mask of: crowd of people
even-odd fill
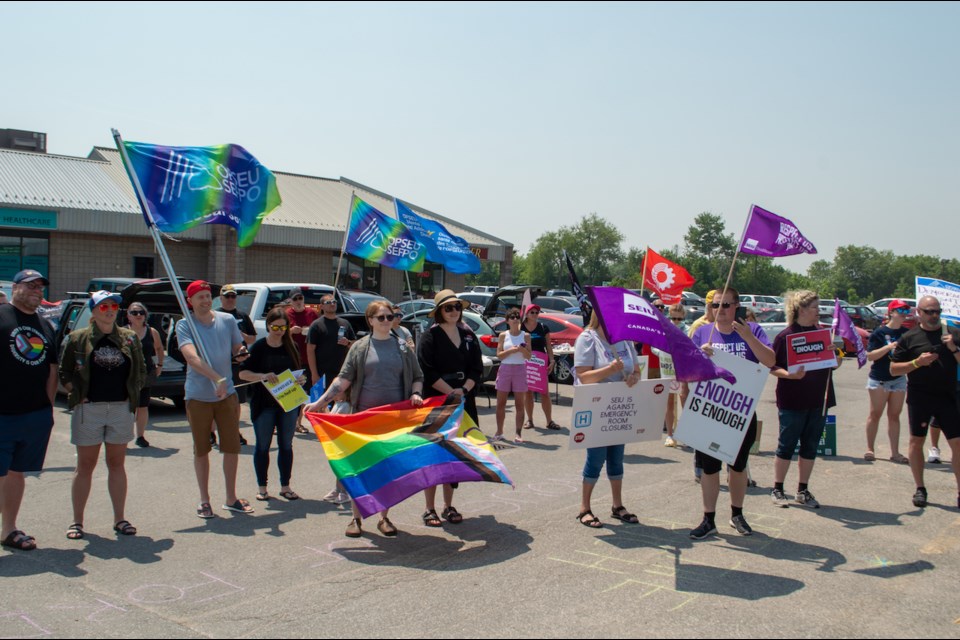
[[[463,400],[466,414],[479,425],[476,396],[484,380],[479,338],[462,322],[462,311],[470,306],[449,289],[438,292],[430,316],[435,323],[415,341],[400,324],[400,308],[381,300],[370,303],[364,313],[369,332],[359,340],[349,322],[339,317],[333,293],[321,299],[321,314],[305,306],[301,291],[267,313],[267,337],[258,339],[248,316],[236,310],[236,292],[228,285],[221,290],[222,311],[214,311],[211,285],[198,279],[185,289],[190,314],[174,327],[186,368],[185,397],[198,493],[197,517],[215,518],[209,485],[210,455],[218,435],[224,481],[223,509],[249,515],[255,507],[237,493],[241,403],[248,398],[255,439],[254,465],[258,501],[269,501],[270,451],[276,436],[279,496],[291,502],[301,497],[292,489],[294,433],[303,427],[304,412],[357,412],[405,400],[419,407],[427,397],[444,396]],[[115,533],[134,536],[138,529],[126,518],[126,448],[131,441],[145,448],[150,386],[163,367],[164,351],[144,305],[136,302],[126,310],[128,326],[119,326],[120,296],[103,290],[90,296],[91,324],[72,332],[59,358],[52,327],[37,314],[48,279],[30,268],[15,275],[11,301],[0,304],[0,366],[7,375],[0,392],[0,543],[22,551],[36,548],[36,541],[16,526],[27,472],[41,471],[53,423],[53,407],[58,380],[67,391],[77,463],[72,485],[73,519],[66,532],[68,540],[84,539],[84,514],[101,448],[104,452]],[[918,302],[919,323],[908,331],[903,325],[910,307],[898,299],[889,305],[887,322],[870,336],[866,461],[876,460],[875,442],[881,415],[887,412],[890,461],[909,463],[915,482],[914,506],[927,506],[923,449],[930,428],[948,443],[960,493],[960,410],[957,403],[960,332],[941,323],[939,300],[927,295]],[[771,501],[778,506],[821,507],[809,488],[827,409],[835,404],[831,369],[791,370],[786,359],[790,337],[819,327],[819,297],[812,291],[790,292],[786,302],[787,327],[770,342],[762,328],[743,314],[737,290],[710,291],[705,315],[688,329],[690,338],[709,356],[719,349],[767,368],[775,378],[779,428]],[[524,445],[523,428],[533,428],[535,395],[528,387],[525,365],[535,352],[545,354],[548,372],[555,364],[548,328],[540,322],[538,305],[507,310],[507,329],[499,335],[496,424],[491,442],[504,441],[507,403],[514,395],[514,444]],[[648,357],[653,375],[672,376],[672,354],[629,342],[610,343],[595,312],[574,346],[575,384],[638,383],[643,376],[640,353]],[[594,490],[605,465],[612,496],[611,518],[630,524],[640,520],[623,505],[624,444],[587,448],[577,522],[594,530],[604,525],[591,506]],[[701,489],[703,516],[689,536],[697,541],[717,533],[716,520],[722,462],[705,451],[695,451],[694,464]],[[749,478],[748,456],[758,428],[755,412],[733,464],[727,465],[732,529],[744,536],[753,532],[743,512]],[[297,372],[305,391],[322,388],[317,399],[289,411],[280,406],[262,383],[276,383],[287,370]],[[442,486],[442,510],[437,510],[437,486],[424,489],[423,523],[430,527],[462,523],[463,515],[454,507],[455,483]],[[688,390],[682,385],[675,399],[672,395],[664,419],[667,446],[680,447],[673,430]],[[899,454],[899,414],[907,404],[910,435],[907,458]],[[672,324],[685,330],[683,306],[655,303]],[[379,514],[377,528],[385,537],[399,534],[386,509]],[[547,429],[558,430],[548,392],[540,399]],[[784,482],[797,453],[797,490],[788,498]],[[355,506],[346,536],[362,536],[363,519]],[[340,504],[352,501],[339,483],[323,499]]]

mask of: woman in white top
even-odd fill
[[[507,315],[508,330],[501,333],[498,340],[497,354],[501,361],[496,380],[497,398],[496,418],[497,422],[497,430],[491,441],[500,441],[504,439],[503,434],[507,401],[510,393],[514,392],[516,432],[514,444],[523,444],[522,434],[525,402],[528,389],[526,375],[526,362],[531,356],[531,336],[521,330],[521,314],[519,308],[513,307],[508,310]]]

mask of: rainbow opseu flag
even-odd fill
[[[206,147],[174,147],[124,141],[124,146],[147,201],[143,205],[148,207],[158,229],[175,234],[201,224],[226,224],[237,229],[239,246],[246,247],[252,243],[263,219],[282,203],[274,175],[241,146],[229,144]],[[150,226],[150,221],[145,214],[146,223]]]
[[[352,202],[346,249],[347,253],[373,261],[385,266],[400,270],[422,272],[427,250],[402,222],[388,217],[384,214],[354,195]]]
[[[488,442],[464,410],[464,402],[442,397],[428,398],[418,409],[407,401],[375,408],[354,415],[307,413],[334,473],[353,499],[363,518],[380,512],[429,487],[445,483],[482,481],[514,485],[505,467]]]

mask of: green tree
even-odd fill
[[[499,286],[500,282],[500,262],[489,261],[481,261],[481,271],[476,274],[468,274],[465,278],[465,284],[470,286],[477,285],[492,285]]]
[[[623,261],[623,252],[620,246],[624,238],[618,229],[595,213],[583,217],[577,225],[547,232],[538,237],[528,255],[526,267],[527,282],[547,287],[565,286],[569,283],[567,267],[562,257],[565,249],[569,254],[582,284],[599,284],[612,278],[614,266]]]

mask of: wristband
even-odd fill
[[[422,398],[423,397],[420,391],[412,391],[411,396],[415,396],[414,395]]]
[[[222,383],[226,383],[227,382],[227,378],[225,377],[221,377],[221,378],[217,380],[215,384],[218,385]]]
[[[910,362],[912,363],[914,368],[917,369],[918,369],[920,365],[917,362],[917,358]]]

